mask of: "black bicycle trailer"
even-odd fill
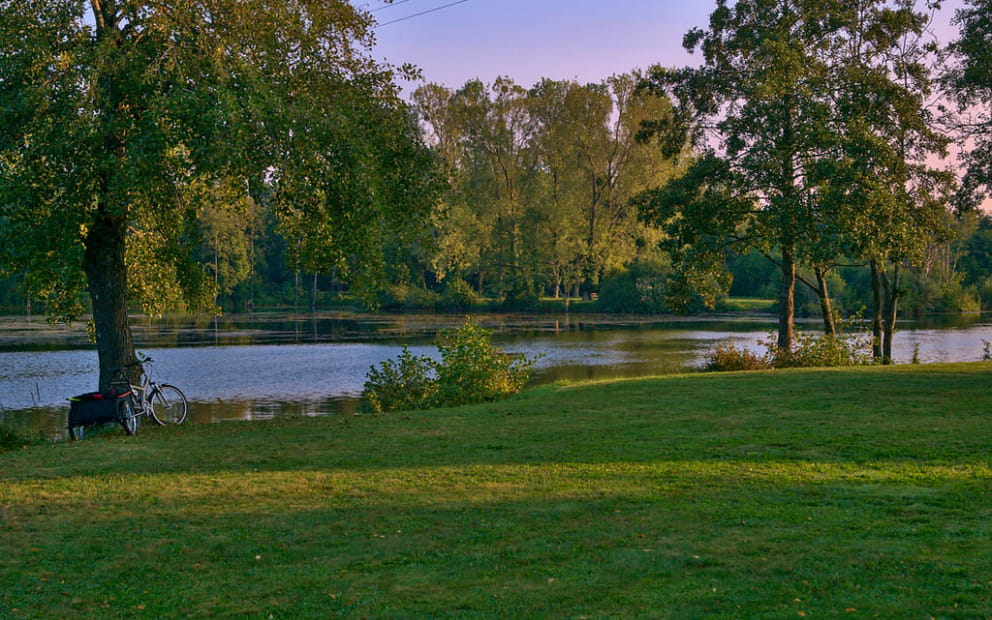
[[[70,436],[74,439],[82,439],[82,431],[84,427],[114,422],[119,422],[127,430],[126,422],[128,417],[133,415],[130,410],[129,403],[132,392],[129,388],[113,388],[108,390],[84,393],[70,398],[70,407],[67,426]]]

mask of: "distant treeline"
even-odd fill
[[[199,256],[218,283],[217,305],[225,314],[276,308],[303,310],[369,306],[352,293],[350,283],[331,274],[316,274],[295,269],[287,252],[287,242],[275,227],[269,214],[262,208],[252,214],[251,227],[237,221],[211,222],[217,236],[202,239]],[[565,293],[552,272],[533,278],[529,295],[510,296],[500,288],[499,270],[470,269],[441,276],[431,262],[443,257],[436,244],[443,230],[431,226],[423,244],[391,246],[386,278],[373,302],[381,308],[456,311],[476,309],[536,310],[564,308]],[[919,315],[938,312],[992,311],[992,216],[974,213],[955,220],[955,239],[930,247],[925,265],[909,270],[902,307],[903,315]],[[573,307],[605,312],[662,313],[671,311],[664,303],[664,292],[671,274],[670,263],[662,251],[634,242],[630,252],[600,273],[597,280],[582,280],[568,291]],[[728,296],[777,299],[781,276],[774,262],[756,251],[742,254],[728,250],[725,264],[732,277]],[[862,311],[871,295],[870,270],[865,266],[851,265],[834,270],[830,282],[838,312],[845,315]],[[21,278],[13,277],[0,284],[0,309],[3,313],[44,315],[44,303],[24,297]],[[816,294],[808,287],[798,288],[798,315],[817,316],[820,310]],[[537,248],[543,239],[534,227],[521,227],[521,237],[529,248]],[[490,245],[489,252],[501,251],[497,245]],[[528,251],[529,258],[541,255]]]
[[[651,128],[663,126],[675,112],[669,97],[643,87],[645,76],[625,73],[596,84],[543,80],[528,90],[505,77],[487,85],[475,79],[454,90],[431,83],[419,89],[413,96],[425,140],[447,178],[447,190],[430,217],[398,237],[385,238],[385,268],[378,282],[357,282],[332,267],[316,273],[303,267],[302,252],[276,217],[264,193],[248,196],[236,188],[192,186],[189,191],[200,196],[195,257],[214,283],[216,309],[230,314],[270,308],[317,310],[348,304],[391,310],[411,309],[468,310],[475,308],[530,311],[565,307],[579,299],[583,307],[605,312],[659,313],[720,307],[719,297],[779,298],[782,282],[779,249],[774,246],[762,251],[728,243],[715,273],[718,303],[699,297],[675,307],[671,303],[676,272],[671,256],[673,221],[660,222],[639,212],[638,196],[679,179],[695,159],[692,152],[675,153],[651,137]],[[924,261],[905,262],[900,287],[901,314],[992,310],[992,218],[979,212],[957,212],[944,209],[946,235],[927,246]],[[841,316],[864,311],[872,304],[872,272],[864,262],[839,256],[825,277],[835,309]],[[22,276],[13,276],[0,285],[0,308],[7,313],[45,314],[43,302],[25,298]],[[795,312],[807,316],[822,314],[815,273],[799,269]]]

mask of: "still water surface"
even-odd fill
[[[179,386],[191,401],[190,418],[193,422],[263,419],[281,415],[319,415],[355,412],[368,368],[398,354],[404,344],[415,354],[438,356],[431,342],[438,328],[455,327],[464,319],[458,315],[364,316],[341,312],[302,316],[280,314],[152,321],[141,319],[133,326],[138,349],[155,360],[156,378]],[[543,356],[537,362],[533,384],[563,380],[616,378],[672,373],[699,368],[707,352],[723,341],[760,351],[775,327],[774,316],[710,316],[699,318],[670,319],[582,315],[560,316],[492,315],[481,318],[482,324],[495,330],[494,340],[507,351]],[[0,415],[55,438],[61,436],[68,408],[67,397],[95,388],[97,357],[82,328],[50,328],[41,319],[0,318]],[[983,360],[987,340],[992,342],[992,316],[968,315],[902,325],[894,344],[896,362],[910,362],[916,350],[921,362]]]

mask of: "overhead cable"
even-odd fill
[[[373,13],[397,6],[405,3],[411,0],[398,0],[375,9],[371,9],[370,12]]]
[[[448,8],[469,1],[467,0],[459,0],[431,9],[399,18],[390,21],[377,24],[374,28],[377,28],[388,25],[411,19]]]

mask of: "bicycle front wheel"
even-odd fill
[[[150,400],[150,411],[152,419],[160,425],[171,424],[180,424],[186,419],[188,412],[188,403],[182,392],[174,386],[167,384],[161,384],[153,393]]]

